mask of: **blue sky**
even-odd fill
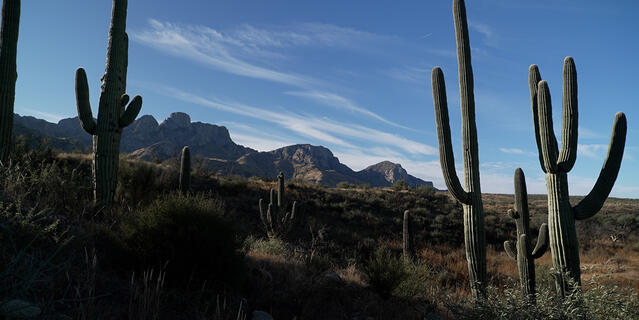
[[[130,0],[128,14],[129,52],[128,93],[143,95],[142,114],[151,114],[161,121],[176,110],[190,114],[193,120],[227,126],[235,142],[260,150],[269,150],[291,144],[304,143],[327,146],[344,163],[357,170],[386,159],[401,163],[410,173],[444,187],[439,165],[430,76],[431,68],[440,65],[445,73],[456,160],[461,170],[460,112],[451,1],[403,1],[401,5],[371,1],[216,1],[204,0],[172,1]],[[530,193],[545,193],[544,177],[537,159],[527,81],[528,66],[535,63],[550,86],[557,137],[561,126],[561,73],[564,56],[573,56],[577,65],[579,89],[579,151],[576,165],[569,175],[570,194],[585,194],[592,188],[605,157],[615,112],[625,111],[629,123],[626,151],[618,181],[612,192],[613,196],[639,198],[639,135],[634,125],[639,119],[636,103],[638,64],[639,5],[634,1],[575,1],[467,0],[474,71],[482,192],[513,193],[512,175],[516,166],[524,168]],[[95,115],[104,66],[111,1],[66,0],[62,1],[23,1],[19,45],[18,76],[15,111],[53,121],[75,116],[74,73],[78,65],[86,68]]]

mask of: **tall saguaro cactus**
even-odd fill
[[[21,0],[4,0],[2,4],[2,19],[0,29],[0,160],[6,160],[11,149],[11,137],[13,124],[15,93],[15,87],[17,79],[17,67],[16,63],[20,13]]]
[[[188,146],[184,146],[181,153],[180,173],[179,182],[179,189],[182,194],[186,194],[190,190],[191,176],[191,168],[190,151]]]
[[[558,293],[565,296],[572,288],[569,283],[580,285],[580,265],[577,238],[575,228],[575,221],[591,217],[601,209],[613,186],[618,174],[624,150],[627,127],[625,115],[618,112],[615,117],[607,156],[595,185],[588,195],[573,208],[569,201],[567,173],[571,170],[576,160],[578,127],[577,88],[577,77],[575,65],[571,56],[564,59],[563,76],[563,106],[562,145],[559,151],[553,128],[551,99],[547,82],[542,80],[537,65],[531,65],[529,71],[529,83],[534,126],[541,167],[546,174],[546,183],[548,195],[548,219],[553,267],[556,273],[556,288]]]
[[[278,183],[277,196],[275,196],[273,188],[270,191],[270,202],[266,210],[264,210],[263,199],[259,199],[259,206],[260,218],[269,238],[278,238],[285,237],[291,229],[296,219],[296,201],[293,202],[291,212],[286,212],[286,206],[284,202],[284,178],[283,173],[280,172],[278,176]]]
[[[546,251],[548,247],[548,228],[546,223],[541,225],[539,231],[536,246],[532,250],[531,243],[531,233],[529,227],[529,212],[525,177],[523,172],[520,168],[516,168],[514,177],[515,197],[515,209],[508,210],[508,215],[516,221],[517,239],[514,241],[505,241],[504,246],[506,253],[512,258],[517,261],[521,286],[522,296],[533,302],[535,301],[535,269],[534,260],[542,256]]]
[[[128,106],[129,97],[125,92],[128,61],[128,37],[126,33],[127,0],[113,0],[112,13],[107,54],[105,75],[101,78],[102,83],[99,104],[97,124],[93,117],[89,101],[89,92],[86,74],[84,68],[78,68],[76,72],[75,86],[77,109],[82,128],[88,133],[93,135],[93,162],[94,196],[97,205],[106,206],[111,205],[116,188],[120,140],[123,128],[132,123],[138,115],[142,105],[142,96],[136,95]]]
[[[468,263],[469,278],[473,299],[484,297],[486,282],[486,261],[484,219],[484,215],[481,195],[478,154],[477,131],[475,121],[475,113],[472,64],[465,5],[463,0],[453,0],[453,10],[456,38],[460,85],[462,124],[462,142],[465,183],[466,191],[461,185],[456,172],[451,140],[446,93],[443,72],[439,67],[435,67],[432,72],[432,87],[437,126],[440,160],[445,182],[450,193],[463,205],[464,217],[465,250]]]
[[[403,217],[403,255],[406,259],[413,260],[415,257],[414,240],[414,236],[413,229],[410,212],[409,210],[405,210]]]

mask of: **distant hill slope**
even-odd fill
[[[282,171],[287,179],[296,179],[331,186],[343,181],[356,184],[368,183],[372,186],[389,186],[400,179],[412,186],[432,186],[432,182],[425,181],[409,174],[400,164],[384,161],[357,172],[343,164],[325,147],[306,144],[293,145],[266,152],[261,152],[236,144],[225,127],[201,122],[192,122],[188,114],[177,112],[159,124],[153,116],[145,115],[140,117],[123,130],[120,151],[138,159],[150,161],[162,161],[178,156],[182,147],[188,144],[192,155],[202,157],[207,168],[219,174],[228,175],[257,176],[275,178]],[[15,134],[25,134],[37,137],[50,137],[51,144],[57,149],[68,152],[75,150],[91,150],[92,138],[81,129],[78,117],[61,120],[56,124],[28,116],[20,116],[16,114],[14,118]]]

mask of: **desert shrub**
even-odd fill
[[[341,188],[350,189],[357,188],[357,185],[350,183],[346,181],[341,181],[336,184],[336,187]]]
[[[177,171],[140,161],[126,160],[121,160],[119,164],[117,185],[115,197],[116,201],[124,205],[135,207],[141,204],[147,203],[161,194],[177,188],[178,179],[178,175]]]
[[[91,169],[87,163],[57,159],[55,154],[49,149],[41,149],[12,154],[11,160],[0,163],[0,200],[9,203],[18,203],[25,207],[34,208],[39,210],[46,209],[59,213],[69,213],[76,212],[90,201],[92,188],[90,176],[85,173]]]
[[[121,229],[123,241],[138,271],[151,267],[159,268],[166,264],[166,282],[175,285],[191,279],[200,284],[206,280],[208,285],[233,284],[241,274],[241,258],[236,251],[238,247],[233,226],[224,216],[224,205],[220,200],[202,195],[189,196],[169,195],[157,199],[147,206],[135,212],[122,223]]]
[[[406,272],[404,268],[404,262],[399,257],[394,257],[390,249],[386,246],[382,246],[377,249],[372,257],[367,260],[363,267],[363,271],[367,276],[370,287],[382,297],[384,298],[388,298],[395,288],[403,281],[406,276]]]
[[[600,279],[596,277],[583,282],[588,289],[574,291],[564,299],[557,296],[552,286],[540,286],[536,298],[536,303],[532,304],[526,299],[522,299],[519,290],[508,289],[501,293],[495,288],[488,288],[488,298],[472,305],[449,304],[448,307],[457,319],[543,319],[574,320],[639,319],[639,295],[630,289],[622,289],[615,285],[606,285],[601,283]]]
[[[257,238],[250,236],[245,239],[244,243],[244,247],[247,252],[252,252],[265,254],[270,255],[274,255],[284,257],[289,257],[291,254],[291,250],[285,242],[280,239],[276,238],[269,238],[265,239]]]
[[[223,191],[230,193],[236,193],[245,192],[247,188],[248,184],[248,179],[244,177],[236,175],[229,176],[220,178],[219,183],[219,187],[226,190]]]
[[[404,190],[409,190],[410,188],[410,187],[403,179],[399,179],[393,183],[392,188],[397,191]]]

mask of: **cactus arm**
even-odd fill
[[[140,95],[136,95],[133,99],[120,117],[119,122],[119,127],[123,128],[131,124],[135,119],[138,115],[141,109],[142,105],[142,98]],[[128,95],[124,94],[122,97],[122,105],[126,105],[128,101]]]
[[[540,227],[538,236],[535,248],[533,250],[531,255],[533,259],[536,259],[544,255],[547,250],[549,245],[548,226],[545,222]]]
[[[504,247],[505,251],[509,257],[513,259],[513,260],[517,260],[517,250],[516,245],[514,241],[509,240],[504,242]]]
[[[89,91],[87,78],[85,70],[82,68],[78,68],[76,71],[75,85],[76,101],[76,105],[78,114],[81,124],[82,128],[89,134],[94,135],[97,124],[93,117],[90,104],[89,97]]]
[[[578,133],[578,114],[577,83],[577,75],[574,61],[572,57],[566,57],[564,61],[563,76],[563,111],[562,134],[562,144],[558,159],[558,167],[561,172],[569,172],[575,164],[577,155]]]
[[[554,133],[552,115],[552,107],[550,94],[547,82],[543,80],[538,83],[538,115],[542,155],[546,172],[553,173],[557,173],[557,166],[558,152],[557,141]]]
[[[619,111],[615,117],[610,143],[606,159],[601,170],[598,178],[593,188],[588,195],[577,204],[573,209],[573,215],[575,219],[582,220],[591,217],[601,209],[611,190],[618,175],[624,150],[627,128],[627,123],[625,115]]]
[[[536,144],[538,149],[538,153],[540,164],[542,169],[546,174],[546,169],[544,165],[543,155],[542,148],[540,131],[539,124],[538,101],[538,84],[542,79],[537,65],[534,64],[529,67],[529,86],[530,92],[533,121],[535,134]]]
[[[432,87],[437,127],[440,162],[445,182],[448,189],[455,199],[464,204],[470,204],[470,196],[462,187],[456,172],[455,166],[454,155],[452,147],[447,102],[445,85],[443,72],[439,67],[435,67],[432,72]]]

